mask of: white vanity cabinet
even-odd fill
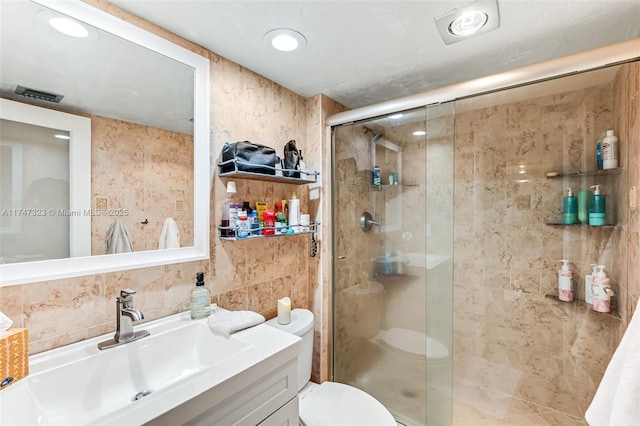
[[[213,388],[178,406],[166,413],[147,423],[147,425],[162,426],[188,425],[192,426],[229,425],[244,425],[248,426],[263,425],[298,425],[297,370],[297,358],[293,358],[284,364],[271,368],[271,372],[256,379],[250,370],[231,379],[235,383],[229,383],[236,392],[228,392],[231,386],[224,386],[225,392],[218,388]]]

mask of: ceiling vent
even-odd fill
[[[51,102],[58,103],[63,99],[64,95],[57,94],[28,88],[18,85],[15,91],[16,94],[24,96],[29,98]]]

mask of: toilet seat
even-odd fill
[[[301,424],[307,426],[325,425],[330,426],[397,426],[396,421],[387,409],[373,397],[363,391],[348,385],[332,382],[324,382],[306,396],[300,400],[300,405],[299,409]]]
[[[432,362],[446,360],[449,355],[448,349],[438,341],[418,331],[401,328],[392,328],[380,331],[377,337],[380,344],[390,350],[406,357],[423,360],[426,358],[427,362]]]

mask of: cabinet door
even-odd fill
[[[263,426],[297,426],[299,423],[299,403],[298,396],[297,396],[283,406],[258,425]]]

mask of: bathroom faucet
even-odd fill
[[[124,289],[120,291],[120,296],[116,298],[116,315],[117,327],[116,332],[113,338],[107,341],[102,342],[98,344],[98,348],[102,350],[134,341],[150,335],[149,331],[144,330],[133,332],[133,322],[144,319],[143,313],[133,307],[133,296],[136,292],[130,289]]]

